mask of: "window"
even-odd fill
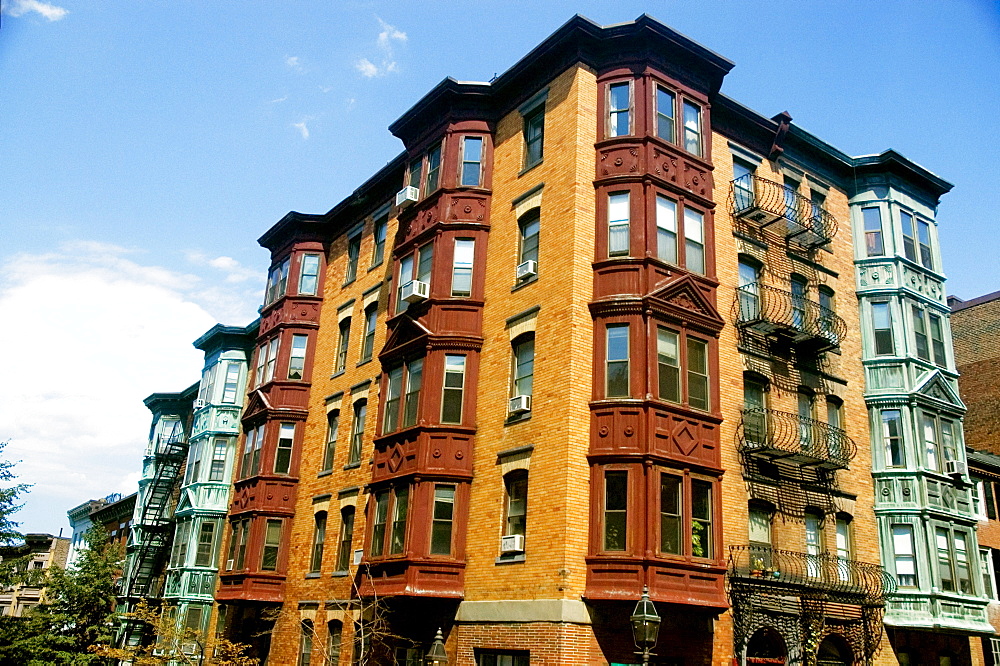
[[[901,411],[896,409],[882,410],[881,414],[883,438],[886,454],[886,462],[888,467],[905,467],[905,458],[903,446],[902,434]]]
[[[300,640],[298,660],[298,666],[310,666],[313,646],[313,623],[309,620],[302,620],[300,624]]]
[[[684,207],[685,265],[689,271],[701,274],[706,273],[704,231],[704,217],[703,213]]]
[[[969,557],[966,533],[955,529],[938,527],[935,531],[935,541],[936,547],[940,588],[945,591],[955,591],[967,594],[975,594],[969,566]]]
[[[313,573],[320,572],[322,565],[323,554],[327,520],[327,512],[321,511],[315,514],[314,519],[314,528],[312,548],[309,571]]]
[[[416,424],[420,389],[422,381],[422,369],[423,359],[416,359],[388,371],[387,382],[383,432],[387,433],[395,431],[399,427],[408,427]],[[403,393],[404,378],[406,387],[405,392],[405,400],[401,400]],[[403,412],[400,413],[401,403]]]
[[[609,85],[608,90],[608,137],[625,136],[631,134],[631,119],[632,89],[631,82],[622,82]]]
[[[741,322],[753,322],[760,318],[760,302],[759,269],[758,265],[741,258],[738,267],[738,285],[739,317]]]
[[[836,552],[838,560],[838,568],[840,580],[848,580],[850,572],[848,562],[852,559],[853,549],[853,544],[852,523],[849,517],[842,515],[837,515],[835,523],[836,537]]]
[[[481,183],[481,177],[483,153],[483,137],[467,136],[463,138],[462,149],[462,157],[460,185],[465,186],[478,187]]]
[[[798,207],[798,192],[801,185],[800,181],[786,174],[783,178],[784,189],[783,194],[785,209],[784,216],[789,220],[799,223],[800,219]]]
[[[506,498],[504,535],[526,535],[526,529],[528,474],[524,470],[518,470],[507,475],[505,482]]]
[[[953,422],[940,418],[932,414],[924,413],[921,422],[928,468],[935,471],[942,471],[943,462],[956,459],[958,454],[955,444]]]
[[[686,100],[683,105],[684,135],[684,146],[687,151],[698,156],[702,155],[701,111],[700,107]]]
[[[395,490],[389,552],[391,554],[401,554],[404,549],[406,530],[406,523],[408,511],[408,487],[404,486]]]
[[[356,278],[357,274],[357,270],[360,252],[361,238],[361,234],[359,233],[348,239],[347,250],[347,262],[344,283],[347,284],[353,282]]]
[[[904,253],[906,258],[915,262],[917,261],[916,242],[916,235],[914,227],[914,220],[912,215],[905,211],[900,211]]]
[[[767,441],[767,418],[765,394],[767,385],[755,375],[744,375],[743,437],[747,444],[758,446],[764,446]]]
[[[282,520],[268,519],[265,525],[265,536],[262,550],[261,571],[273,571],[277,570],[278,558],[281,538],[282,526]]]
[[[526,651],[520,652],[501,652],[489,650],[477,652],[477,666],[530,666],[530,653]]]
[[[295,380],[299,380],[303,379],[306,351],[308,336],[296,334],[292,336],[292,344],[290,353],[288,373],[288,379]]]
[[[608,201],[608,256],[628,255],[630,250],[630,197],[629,192],[619,192],[609,194]]]
[[[671,199],[659,194],[656,197],[657,250],[657,257],[667,263],[678,264],[677,247],[677,203]]]
[[[471,295],[472,287],[472,277],[475,243],[474,239],[456,239],[454,249],[451,296],[467,297]]]
[[[286,259],[273,267],[269,273],[265,293],[265,307],[286,294],[288,270],[289,270],[290,258]]]
[[[192,520],[184,520],[177,524],[173,547],[170,560],[170,567],[179,567],[186,566],[188,544],[190,536]]]
[[[926,268],[933,269],[930,240],[930,226],[928,222],[919,218],[917,220],[919,249],[920,253],[920,263]]]
[[[222,438],[214,438],[213,451],[208,481],[223,481],[226,466],[229,440]]]
[[[929,361],[930,359],[930,354],[928,342],[928,338],[923,310],[916,306],[912,306],[912,314],[914,329],[915,347],[918,358]]]
[[[880,211],[879,207],[867,207],[862,209],[862,215],[865,235],[866,251],[867,256],[885,256],[882,225]]]
[[[627,511],[628,505],[627,497],[628,475],[627,471],[606,471],[604,474],[603,551],[622,551],[626,550]]]
[[[462,423],[465,369],[466,365],[466,355],[445,355],[445,362],[444,383],[442,401],[442,412],[441,419],[442,423]]]
[[[804,452],[810,451],[813,446],[813,394],[800,389],[797,393],[797,413],[798,419],[799,441],[800,448]]]
[[[762,553],[768,550],[772,547],[772,520],[773,512],[760,506],[749,506],[749,513],[748,528],[749,544],[755,553]]]
[[[629,324],[613,324],[606,327],[606,397],[626,397],[630,394],[629,387]]]
[[[226,570],[240,570],[244,569],[246,547],[250,522],[249,519],[232,522],[232,531],[228,556]]]
[[[913,529],[911,525],[895,524],[891,528],[895,567],[897,582],[900,587],[917,587],[917,576]]]
[[[351,506],[346,506],[341,511],[341,526],[337,558],[337,571],[348,571],[351,561],[355,511],[355,507]]]
[[[439,144],[427,152],[427,178],[424,191],[424,196],[429,195],[437,189],[439,184],[439,178],[441,159],[441,148]]]
[[[195,562],[195,566],[209,567],[215,565],[215,541],[216,525],[214,521],[206,520],[201,523],[198,540]]]
[[[328,622],[327,628],[326,659],[326,666],[335,666],[340,663],[340,656],[342,641],[342,623],[335,620]]]
[[[812,577],[816,577],[820,575],[821,567],[819,556],[825,551],[822,528],[823,517],[818,513],[807,511],[805,515],[805,539],[807,566],[808,575]]]
[[[194,442],[189,447],[188,454],[187,467],[184,484],[200,481],[200,471],[202,447],[201,442]]]
[[[214,365],[203,370],[202,380],[199,389],[198,399],[210,402],[214,401],[214,387],[215,375],[217,371],[218,365]]]
[[[410,163],[407,176],[407,182],[409,186],[419,189],[420,188],[423,163],[423,158],[421,157]]]
[[[247,434],[244,446],[244,453],[241,471],[244,478],[258,474],[259,469],[261,449],[263,445],[265,427],[263,424],[254,429],[250,430]]]
[[[712,494],[712,486],[709,481],[693,480],[691,489],[692,495],[692,514],[691,537],[692,556],[697,557],[709,558],[713,556],[712,549],[713,540],[712,523],[713,517]]]
[[[671,554],[683,555],[682,526],[682,482],[679,477],[665,473],[660,473],[660,552]]]
[[[540,222],[540,211],[536,208],[523,215],[519,221],[520,243],[519,264],[528,261],[538,261],[539,238]]]
[[[384,254],[388,222],[388,213],[386,213],[375,219],[373,225],[373,246],[372,267],[376,266],[381,264],[384,258]]]
[[[402,291],[404,286],[414,279],[430,285],[432,263],[433,259],[433,243],[427,243],[419,249],[416,253],[405,256],[400,261],[399,278],[396,297],[396,312],[401,312],[406,309],[408,303],[402,299]]]
[[[302,255],[300,274],[298,286],[298,293],[304,295],[313,295],[317,294],[320,259],[319,255],[311,254]]]
[[[452,485],[436,485],[434,491],[434,498],[430,553],[438,555],[451,555],[452,532],[454,515],[455,494],[456,488]]]
[[[340,410],[333,410],[327,413],[327,430],[321,471],[329,471],[333,468],[335,449],[339,426]]]
[[[530,335],[518,337],[513,344],[513,353],[512,357],[513,363],[511,396],[531,396],[532,392],[535,338]]]
[[[339,336],[338,349],[335,369],[335,373],[340,373],[345,371],[350,339],[351,317],[345,317],[339,324]]]
[[[692,408],[706,411],[710,408],[709,388],[708,343],[688,336],[687,341],[687,373],[688,403]]]
[[[872,326],[873,324],[875,355],[893,355],[895,351],[894,346],[890,306],[889,302],[874,302],[871,304],[872,314]]]
[[[655,108],[656,114],[656,135],[660,138],[670,142],[675,142],[675,97],[674,93],[661,86],[656,86]]]
[[[234,404],[236,401],[240,375],[240,364],[236,363],[228,363],[226,371],[222,402],[226,404]]]
[[[804,276],[793,274],[790,276],[791,308],[792,322],[795,328],[802,330],[805,328],[806,320],[806,307],[808,288],[808,281]]]
[[[933,362],[940,367],[947,367],[942,321],[941,317],[933,314],[928,314]]]
[[[542,105],[524,116],[525,163],[524,166],[528,168],[542,161],[543,157],[544,113],[544,105]]]
[[[980,562],[980,568],[982,572],[983,580],[983,589],[985,596],[991,599],[997,599],[996,587],[995,583],[991,552],[991,548],[979,548]]]
[[[365,425],[367,402],[366,400],[360,400],[354,404],[354,416],[352,425],[351,438],[349,447],[347,465],[355,465],[360,463],[361,454]]]
[[[677,333],[661,327],[657,327],[658,392],[659,398],[671,402],[677,403],[681,402],[679,349]]]
[[[836,397],[828,396],[826,403],[826,413],[827,423],[830,427],[827,431],[827,440],[826,444],[829,455],[835,458],[841,456],[841,438],[843,434],[842,425],[843,421],[842,416],[842,403]]]
[[[374,303],[365,310],[365,324],[364,335],[360,360],[359,362],[364,363],[372,359],[377,323],[377,303]]]
[[[275,474],[289,474],[295,433],[295,423],[281,423],[280,426],[275,456],[274,471]]]
[[[745,211],[753,206],[755,202],[754,191],[754,174],[756,167],[748,162],[745,162],[734,157],[733,162],[733,172],[734,180],[732,181],[734,197],[734,210],[738,213]]]

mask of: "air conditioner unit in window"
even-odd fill
[[[194,409],[197,410],[202,408],[206,406],[207,402],[206,400],[201,399],[197,399],[195,400],[194,401]]]
[[[416,280],[411,280],[403,285],[401,292],[401,299],[409,303],[415,303],[429,298],[429,285],[424,282]]]
[[[506,535],[501,537],[501,553],[520,553],[524,552],[524,536],[515,534],[516,535]]]
[[[353,556],[352,561],[353,565],[360,565],[363,557],[363,553],[364,553],[363,549],[357,549],[353,551]]]
[[[948,460],[945,464],[946,472],[948,475],[955,476],[965,476],[967,472],[966,462],[954,460]]]
[[[528,260],[518,265],[516,269],[516,279],[520,280],[529,278],[535,276],[537,273],[537,262],[533,260]]]
[[[234,561],[233,559],[229,559],[226,563],[226,569],[227,571],[231,571],[233,569],[234,565]]]
[[[403,208],[408,206],[417,201],[419,197],[419,191],[417,187],[410,186],[406,186],[397,193],[395,201],[397,207]]]
[[[509,414],[517,414],[531,411],[531,396],[523,395],[519,395],[510,399],[508,408]]]

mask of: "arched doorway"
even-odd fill
[[[817,655],[817,666],[848,666],[853,663],[853,653],[846,641],[841,636],[830,634],[820,644]]]
[[[787,652],[785,641],[775,630],[768,628],[763,628],[753,634],[747,644],[746,653],[746,665],[785,665],[787,660]]]

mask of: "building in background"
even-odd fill
[[[949,348],[941,298],[923,290],[940,278],[937,264],[922,266],[925,227],[911,229],[915,260],[892,244],[894,229],[865,227],[866,208],[903,209],[927,222],[947,184],[894,153],[853,159],[791,123],[789,114],[763,117],[719,93],[732,63],[645,15],[633,22],[603,27],[577,16],[490,84],[444,80],[390,127],[406,150],[325,214],[289,213],[260,239],[272,259],[257,338],[220,577],[218,631],[283,664],[346,660],[418,664],[440,627],[453,664],[634,664],[629,619],[645,587],[664,618],[656,650],[661,663],[856,663],[917,661],[917,652],[959,660],[978,660],[981,646],[968,635],[988,629],[967,476],[947,469],[964,460],[953,364],[937,370],[923,349]],[[885,363],[870,303],[894,302],[892,363]],[[907,271],[908,286],[871,288],[871,264]],[[868,440],[894,412],[907,411],[909,434]],[[919,419],[932,414],[938,470],[930,469]],[[896,523],[912,528],[913,551],[892,551]],[[944,520],[954,523],[943,542],[951,567],[949,591],[936,538]],[[900,507],[875,497],[876,488],[910,488]],[[903,303],[926,314],[920,349]],[[885,599],[894,599],[894,644],[882,635]],[[908,452],[909,468],[885,464],[885,447]],[[951,631],[937,642],[919,628]],[[886,549],[891,577],[880,564],[879,545]]]
[[[869,411],[876,514],[884,564],[895,579],[898,588],[887,604],[885,623],[899,663],[917,663],[929,658],[968,664],[977,658],[981,642],[968,640],[970,635],[993,632],[986,618],[987,597],[978,553],[975,497],[967,471],[962,422],[965,406],[960,398],[935,217],[939,199],[952,185],[892,151],[855,160],[857,188],[851,200],[851,217],[855,232],[856,267],[866,381],[865,397]]]
[[[256,323],[248,327],[215,326],[194,342],[194,346],[205,352],[205,363],[196,398],[193,402],[193,419],[184,470],[173,482],[179,485],[177,500],[172,512],[173,534],[163,594],[169,616],[176,620],[179,633],[189,629],[191,640],[181,647],[186,651],[203,654],[217,578],[219,545],[225,516],[228,508],[236,439],[240,431],[240,418],[246,394],[249,352],[252,348],[256,332]]]
[[[117,501],[121,495],[114,496],[110,495],[104,499],[89,500],[67,511],[67,516],[69,520],[72,535],[69,552],[67,559],[67,567],[70,568],[74,566],[79,556],[86,547],[85,538],[88,531],[95,525],[90,517],[92,513],[106,505],[111,501]]]
[[[1000,456],[990,452],[976,450],[970,447],[967,451],[969,471],[976,495],[976,502],[978,525],[977,531],[980,561],[982,565],[983,589],[989,600],[987,608],[987,616],[996,633],[992,635],[984,635],[982,640],[985,663],[990,666],[1000,666],[1000,598],[997,586],[998,576],[997,572],[1000,567],[1000,521],[998,517],[997,493],[1000,492]],[[960,386],[964,384],[966,375],[960,379]]]
[[[32,570],[45,570],[54,566],[65,568],[71,542],[71,538],[38,533],[30,533],[25,535],[23,544],[19,545],[0,547],[0,559],[26,557],[26,567]],[[10,588],[0,589],[0,616],[22,617],[27,611],[45,601],[45,588],[20,583]]]
[[[91,513],[90,518],[94,525],[104,526],[109,538],[109,542],[119,544],[124,552],[128,543],[134,516],[137,493],[133,493],[124,497],[119,494],[112,495],[113,499],[103,506],[96,509]]]

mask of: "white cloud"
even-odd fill
[[[303,67],[298,56],[285,56],[285,65],[294,70],[299,72],[303,71]]]
[[[285,96],[271,100],[268,102],[271,104],[275,104],[283,102],[287,100],[288,96],[286,94]]]
[[[355,61],[354,68],[366,78],[372,78],[386,75],[386,74],[399,71],[398,65],[395,59],[393,42],[405,43],[408,39],[406,33],[387,23],[376,15],[380,28],[376,41],[376,46],[380,54],[377,65],[368,58],[361,58]]]
[[[260,286],[239,289],[217,285],[206,288],[200,276],[142,262],[142,253],[107,244],[76,241],[44,254],[18,254],[0,265],[0,312],[18,313],[18,326],[0,326],[0,346],[8,351],[4,364],[6,381],[0,383],[0,439],[11,440],[5,452],[16,464],[19,481],[35,484],[26,497],[26,506],[16,517],[28,531],[56,531],[66,523],[65,511],[81,502],[113,492],[133,493],[151,416],[141,401],[152,392],[183,390],[199,379],[203,356],[190,344],[218,321],[245,325],[253,319]],[[207,259],[208,268],[239,276],[246,270],[229,257],[214,257]]]
[[[11,16],[18,17],[31,12],[35,12],[50,21],[58,21],[65,17],[69,12],[64,8],[60,7],[38,0],[13,0],[12,4],[3,10]]]
[[[303,120],[297,123],[292,123],[292,127],[298,129],[301,135],[303,140],[308,140],[310,133],[307,123],[311,118],[304,118]]]
[[[197,266],[206,266],[224,272],[224,280],[228,283],[241,283],[250,280],[261,281],[263,278],[259,271],[244,266],[231,257],[225,256],[212,257],[198,250],[188,250],[185,254],[185,258],[191,263]]]

